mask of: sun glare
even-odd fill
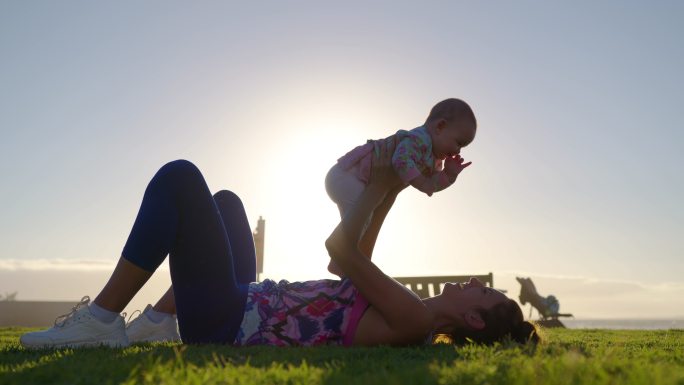
[[[325,276],[328,259],[324,244],[326,238],[339,221],[339,213],[336,206],[329,198],[325,190],[324,181],[328,170],[335,163],[336,159],[348,151],[343,133],[338,139],[329,133],[342,133],[350,131],[341,126],[314,127],[312,123],[300,119],[298,126],[285,129],[289,133],[279,144],[274,156],[278,161],[278,166],[270,169],[267,179],[277,189],[277,193],[271,194],[268,204],[266,248],[265,275],[293,279],[319,278]]]
[[[302,279],[315,279],[327,276],[328,257],[324,245],[325,239],[339,222],[340,216],[337,207],[326,194],[324,182],[327,172],[341,156],[367,139],[384,137],[397,129],[392,119],[396,117],[395,108],[384,104],[384,99],[371,97],[374,93],[357,80],[346,82],[327,79],[326,89],[335,89],[335,94],[325,94],[321,84],[281,84],[284,88],[278,99],[269,101],[269,113],[264,115],[258,112],[244,123],[258,121],[258,129],[263,137],[257,144],[261,153],[267,154],[268,165],[249,168],[252,173],[246,175],[253,205],[250,209],[255,210],[266,219],[264,276],[271,278]],[[252,222],[257,218],[249,217]]]

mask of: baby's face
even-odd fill
[[[452,122],[446,122],[442,125],[437,127],[433,136],[433,154],[438,159],[443,159],[457,155],[463,147],[465,147],[473,141],[476,132],[474,123],[466,120],[457,120]]]

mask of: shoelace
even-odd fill
[[[142,311],[138,309],[138,310],[133,311],[130,316],[126,322],[126,326],[127,328],[130,324],[131,326],[131,319],[136,313],[137,312],[141,314],[142,314]],[[125,318],[126,317],[126,313],[123,313],[123,317]]]
[[[70,312],[59,316],[55,319],[54,326],[57,327],[63,327],[76,311],[80,309],[80,308],[89,304],[90,300],[89,296],[83,296],[80,302],[75,305]]]

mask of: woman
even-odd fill
[[[160,169],[147,187],[141,207],[119,261],[109,281],[91,304],[87,299],[78,304],[71,313],[59,319],[50,330],[24,334],[20,342],[27,347],[89,346],[96,345],[125,346],[129,343],[123,318],[119,314],[168,254],[173,288],[162,302],[172,312],[175,305],[181,339],[186,343],[199,343],[295,345],[337,344],[350,345],[411,345],[429,342],[434,334],[446,334],[458,341],[466,339],[486,343],[502,340],[508,336],[521,343],[538,339],[534,327],[523,319],[519,306],[501,292],[485,287],[475,278],[464,284],[448,283],[440,295],[422,300],[409,290],[383,273],[370,259],[380,228],[398,193],[405,187],[391,168],[392,144],[382,147],[372,170],[371,180],[359,201],[326,240],[326,247],[331,257],[345,273],[346,279],[288,283],[269,281],[248,284],[254,279],[254,249],[244,209],[236,195],[223,191],[213,198],[200,172],[192,163],[182,160],[169,163]],[[364,224],[372,212],[370,224],[363,232]]]

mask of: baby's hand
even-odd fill
[[[464,169],[472,164],[471,162],[464,163],[464,159],[459,155],[455,155],[454,157],[447,157],[444,162],[444,169],[446,173],[452,176],[456,176]]]

